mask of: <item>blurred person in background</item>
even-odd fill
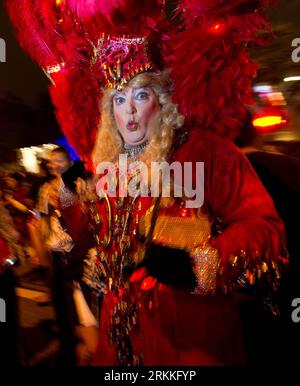
[[[92,343],[97,330],[96,322],[90,314],[92,321],[82,322],[78,303],[85,302],[85,297],[88,298],[88,293],[83,294],[84,289],[80,283],[83,269],[83,261],[92,242],[87,224],[87,215],[82,208],[76,190],[76,178],[86,178],[83,163],[72,161],[66,149],[62,147],[58,147],[51,152],[49,163],[49,170],[53,177],[40,188],[37,207],[40,215],[31,224],[31,233],[37,253],[40,258],[41,264],[48,268],[49,276],[49,284],[60,330],[62,342],[62,357],[65,364],[86,364],[90,355]],[[85,231],[81,232],[78,227],[79,223],[84,225]]]
[[[33,199],[34,205],[35,206],[36,206],[38,199],[39,191],[42,185],[49,181],[53,178],[53,176],[50,172],[49,167],[49,161],[46,159],[41,158],[38,162],[39,166],[39,170],[38,173],[27,173],[27,177],[26,179],[28,182],[30,186],[30,197],[32,201]]]
[[[17,172],[6,175],[3,179],[3,203],[13,219],[15,228],[19,234],[19,243],[22,247],[24,252],[23,255],[24,259],[20,261],[21,265],[26,266],[27,264],[27,258],[29,255],[29,237],[27,225],[28,220],[32,213],[34,202],[30,197],[30,187],[26,181],[26,175]]]

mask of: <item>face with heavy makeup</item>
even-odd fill
[[[141,144],[150,139],[153,133],[160,128],[161,115],[161,111],[158,99],[153,90],[149,87],[127,87],[126,89],[116,92],[113,98],[113,113],[117,127],[125,143],[132,146]]]

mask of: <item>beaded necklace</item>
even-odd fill
[[[96,268],[97,272],[90,280],[91,281],[96,279],[103,283],[99,286],[93,287],[104,294],[110,292],[114,300],[110,326],[108,333],[111,344],[114,345],[116,353],[116,364],[121,366],[136,365],[141,365],[143,361],[142,354],[135,352],[131,339],[131,332],[139,332],[138,319],[138,313],[136,299],[132,297],[129,279],[135,267],[135,259],[133,255],[136,253],[135,247],[136,247],[139,222],[139,214],[142,208],[138,186],[134,197],[118,197],[111,201],[105,193],[99,201],[106,204],[108,216],[108,230],[107,235],[100,241],[99,233],[102,222],[97,207],[96,202],[91,202],[90,209],[97,248],[98,263]],[[127,176],[127,182],[128,184],[135,175]]]
[[[138,145],[131,145],[124,143],[123,148],[123,153],[125,153],[128,157],[128,158],[132,160],[136,160],[140,155],[142,153],[143,153],[148,144],[148,140],[146,140],[146,141]]]

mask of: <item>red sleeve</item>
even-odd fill
[[[270,297],[269,290],[275,290],[280,283],[281,274],[287,261],[287,253],[285,249],[285,231],[283,223],[278,215],[271,198],[265,189],[246,157],[230,142],[213,133],[196,130],[190,133],[189,140],[181,147],[176,155],[178,161],[204,162],[204,200],[203,211],[211,215],[212,219],[221,224],[218,234],[211,239],[211,245],[218,250],[223,263],[223,273],[220,277],[220,286],[226,291],[242,286],[248,288],[254,284],[256,289],[266,299]],[[268,305],[273,301],[265,300]]]
[[[275,209],[273,202],[246,157],[231,143],[221,139],[216,139],[210,143],[210,160],[207,171],[208,175],[206,190],[208,203],[215,216],[221,220],[223,232],[212,241],[212,245],[218,248],[221,258],[226,259],[231,255],[239,255],[242,249],[249,256],[256,257],[263,255],[275,259],[280,256],[280,250],[285,244],[285,233],[284,226]]]

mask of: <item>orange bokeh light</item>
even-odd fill
[[[268,116],[264,116],[258,117],[253,120],[253,126],[257,128],[265,128],[273,126],[280,125],[286,123],[286,120],[281,117],[283,116],[270,115]]]

